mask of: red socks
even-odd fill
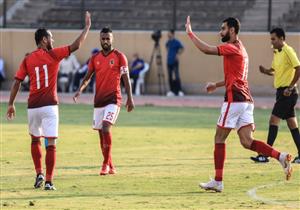
[[[46,181],[52,181],[54,173],[54,170],[56,162],[56,146],[54,145],[49,145],[46,150],[46,161],[45,159],[46,167]]]
[[[223,171],[224,165],[226,154],[226,145],[223,143],[218,143],[216,144],[215,145],[214,155],[215,173],[215,180],[218,181],[222,181],[223,177]]]
[[[43,172],[42,165],[42,151],[41,142],[39,141],[32,141],[31,146],[31,154],[34,164],[37,175],[38,174]]]
[[[45,161],[46,165],[46,181],[52,181],[53,177],[56,160],[56,147],[55,145],[51,145],[47,147],[46,152],[46,157]],[[42,173],[43,173],[42,164],[42,151],[41,142],[39,141],[33,141],[31,144],[31,153],[35,168],[37,174]]]
[[[102,132],[103,140],[103,147],[104,159],[103,164],[110,164],[111,162],[111,153],[112,141],[112,137],[111,132]]]
[[[100,142],[100,146],[102,153],[104,159],[105,157],[106,153],[105,155],[104,145],[104,142],[103,131],[101,130],[99,130]],[[112,165],[112,161],[111,154],[110,154],[108,162],[108,163],[111,168],[113,164]]]
[[[222,181],[223,177],[223,171],[226,154],[226,145],[223,143],[219,143],[215,144],[214,156],[215,172],[215,180],[218,181]],[[275,158],[278,160],[280,155],[280,152],[277,151],[267,144],[263,142],[255,140],[253,140],[253,142],[251,145],[251,150],[263,155]]]
[[[103,131],[101,130],[99,130],[100,144],[100,148],[103,156],[104,158],[104,146],[103,148],[104,142]]]
[[[265,156],[271,157],[276,159],[279,160],[280,152],[274,149],[269,145],[261,141],[253,140],[252,144],[251,145],[251,150],[256,152]]]

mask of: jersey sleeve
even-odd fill
[[[120,71],[121,75],[126,74],[130,73],[129,72],[128,67],[128,62],[126,57],[122,52],[120,55]]]
[[[68,46],[64,46],[66,47],[60,47],[52,49],[52,51],[51,51],[54,57],[57,61],[61,61],[64,58],[70,56],[70,47]]]
[[[224,44],[217,46],[218,52],[219,55],[222,56],[226,56],[238,54],[239,51],[237,47],[232,44],[227,43],[225,44]]]
[[[293,68],[298,67],[296,66],[300,66],[300,62],[295,51],[291,48],[290,48],[286,51],[287,53],[287,55],[289,59],[289,61]]]
[[[26,63],[26,59],[24,58],[18,70],[15,75],[15,79],[22,81],[24,80],[28,73],[27,72]]]

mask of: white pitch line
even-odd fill
[[[284,206],[290,208],[294,208],[298,209],[299,207],[299,205],[291,205],[287,203],[277,201],[269,198],[265,198],[257,195],[256,192],[258,189],[269,188],[276,186],[278,186],[284,184],[284,182],[278,182],[276,183],[265,185],[255,187],[247,191],[247,193],[252,199],[256,200],[261,201],[267,204],[278,205]]]

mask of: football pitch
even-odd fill
[[[92,113],[92,105],[60,105],[60,135],[57,146],[57,164],[54,182],[57,190],[49,192],[41,189],[33,189],[35,175],[30,153],[30,139],[27,126],[26,104],[17,104],[17,118],[11,122],[5,121],[6,104],[1,104],[1,209],[50,209],[54,210],[95,209],[233,209],[300,209],[300,166],[294,164],[294,171],[291,181],[285,182],[283,171],[279,163],[273,160],[266,164],[256,164],[250,161],[249,157],[256,154],[242,148],[234,130],[227,140],[227,156],[225,164],[224,191],[220,193],[207,192],[198,188],[198,183],[207,181],[214,176],[213,154],[215,123],[219,115],[219,109],[197,108],[178,108],[145,106],[136,108],[134,112],[128,114],[123,108],[120,114],[116,125],[113,129],[113,158],[118,174],[107,176],[98,176],[102,159],[99,148],[98,134],[91,129]],[[282,122],[275,147],[283,151],[289,151],[292,155],[296,155],[296,148],[285,122]],[[266,139],[270,110],[255,109],[256,128],[255,137],[259,139]]]

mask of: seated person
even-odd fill
[[[60,80],[61,78],[65,78],[67,82],[66,83],[65,88],[66,92],[69,92],[69,89],[72,83],[73,77],[74,73],[75,75],[76,70],[80,68],[80,65],[76,58],[77,57],[73,54],[71,54],[71,55],[65,58],[61,61],[60,66],[58,77],[59,78],[58,80],[59,90],[62,90],[62,87],[60,87]]]
[[[132,86],[133,93],[135,93],[137,80],[138,80],[139,74],[144,68],[144,65],[145,63],[143,59],[142,60],[136,52],[133,56],[133,60],[130,66],[130,78],[134,79],[133,80],[133,88]]]
[[[79,68],[75,74],[74,78],[73,87],[73,92],[77,91],[78,87],[79,89],[80,82],[86,74],[88,70],[88,68],[89,58],[86,63],[80,68]],[[94,80],[95,76],[93,75],[89,84],[88,88],[88,92],[93,93]],[[101,51],[98,48],[94,48],[91,53],[93,55]]]
[[[0,89],[1,89],[2,84],[6,77],[5,74],[4,64],[4,60],[0,57]]]
[[[25,91],[29,91],[30,89],[30,81],[28,76],[27,75],[21,84],[22,90]]]
[[[21,85],[22,91],[29,91],[30,87],[30,82],[28,74],[22,82]],[[27,52],[25,55],[25,57],[29,55],[31,53]]]

